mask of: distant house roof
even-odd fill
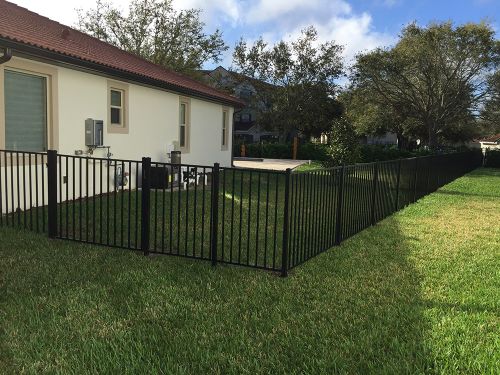
[[[90,69],[121,78],[185,94],[228,104],[239,107],[245,105],[242,101],[234,97],[195,80],[173,71],[169,70],[93,37],[9,2],[0,0],[0,47],[9,47],[22,53],[58,61]]]
[[[233,78],[233,85],[239,84],[245,82],[252,84],[256,89],[259,88],[272,89],[277,87],[272,84],[262,80],[240,73],[227,69],[221,66],[219,66],[212,70],[200,70],[201,73],[208,75],[214,79],[215,79],[214,75],[222,70]]]
[[[500,142],[500,134],[496,134],[496,135],[489,136],[485,138],[479,140],[479,142],[496,143]]]

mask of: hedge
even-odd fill
[[[431,153],[427,150],[420,150],[414,151],[400,150],[394,146],[368,145],[360,145],[359,150],[359,163],[378,161],[392,160],[402,158],[408,158],[418,156],[423,156]],[[280,159],[292,159],[292,143],[252,143],[246,145],[246,157]],[[310,143],[304,143],[299,145],[298,150],[297,159],[302,160],[308,160],[325,161],[329,160],[328,149],[328,145],[324,144]],[[233,156],[238,157],[241,155],[241,144],[234,144]]]
[[[485,160],[485,166],[488,167],[496,168],[500,168],[500,150],[488,150],[486,151]]]

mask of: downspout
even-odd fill
[[[0,65],[5,63],[11,60],[12,56],[12,49],[7,47],[7,48],[4,49],[4,53],[0,58]]]

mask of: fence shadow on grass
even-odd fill
[[[143,258],[128,252],[50,240],[43,236],[8,228],[1,228],[0,256],[5,260],[1,266],[5,332],[2,338],[14,370],[20,368],[38,370],[43,367],[61,371],[140,372],[146,369],[153,372],[220,373],[298,373],[302,372],[323,373],[387,373],[422,372],[426,369],[422,335],[426,328],[422,317],[420,295],[420,276],[408,259],[410,239],[403,234],[396,218],[392,218],[347,240],[337,249],[323,254],[293,271],[294,277],[283,279],[263,273],[223,266],[211,272],[209,264],[174,258]]]

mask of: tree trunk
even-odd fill
[[[437,135],[436,133],[435,126],[433,123],[429,123],[428,126],[428,145],[431,150],[433,150],[433,151],[437,149]]]
[[[401,150],[407,150],[408,146],[408,141],[406,137],[399,133],[396,133],[398,145],[398,149]]]

